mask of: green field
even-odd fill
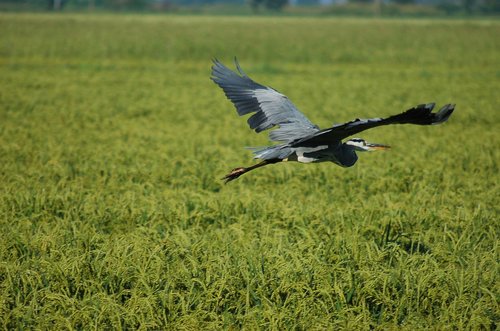
[[[0,14],[0,322],[2,329],[179,329],[363,330],[376,329],[494,330],[500,321],[499,248],[500,175],[500,21],[477,20],[410,20],[146,16],[126,15]],[[252,133],[217,86],[208,79],[213,56],[230,65],[235,54],[249,76],[286,94],[311,120],[322,127],[360,117],[377,117],[395,114],[422,102],[457,103],[456,111],[447,123],[434,127],[394,126],[366,131],[358,136],[394,147],[390,152],[363,154],[353,168],[344,169],[332,164],[277,164],[254,171],[225,186],[220,180],[232,167],[252,165],[251,154],[242,147],[268,145],[267,135]]]

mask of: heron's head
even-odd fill
[[[386,150],[390,148],[390,146],[381,144],[374,143],[370,143],[360,138],[353,138],[345,142],[345,145],[351,146],[355,151],[369,151]]]

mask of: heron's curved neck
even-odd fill
[[[339,152],[336,156],[340,164],[345,167],[349,167],[353,166],[356,162],[358,158],[358,157],[355,151],[355,147],[344,143],[340,145]]]

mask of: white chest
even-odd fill
[[[321,160],[320,158],[315,156],[315,152],[318,152],[323,150],[328,149],[328,145],[319,145],[321,146],[313,147],[299,147],[295,149],[295,152],[297,156],[297,161],[301,163],[309,163],[316,162]],[[318,153],[319,157],[320,153]]]

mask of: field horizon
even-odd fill
[[[425,20],[179,16],[167,15],[0,14],[0,309],[0,326],[4,329],[171,329],[180,330],[215,329],[478,330],[493,330],[499,326],[499,159],[500,21],[491,20]],[[312,121],[322,128],[353,119],[391,116],[421,103],[456,103],[456,110],[447,123],[433,127],[395,126],[377,128],[357,135],[370,141],[392,145],[391,152],[361,154],[355,167],[345,169],[332,164],[278,164],[258,169],[225,186],[220,178],[233,168],[255,163],[245,146],[269,146],[267,134],[254,134],[209,76],[213,57],[232,67],[235,55],[248,76],[285,94]]]

